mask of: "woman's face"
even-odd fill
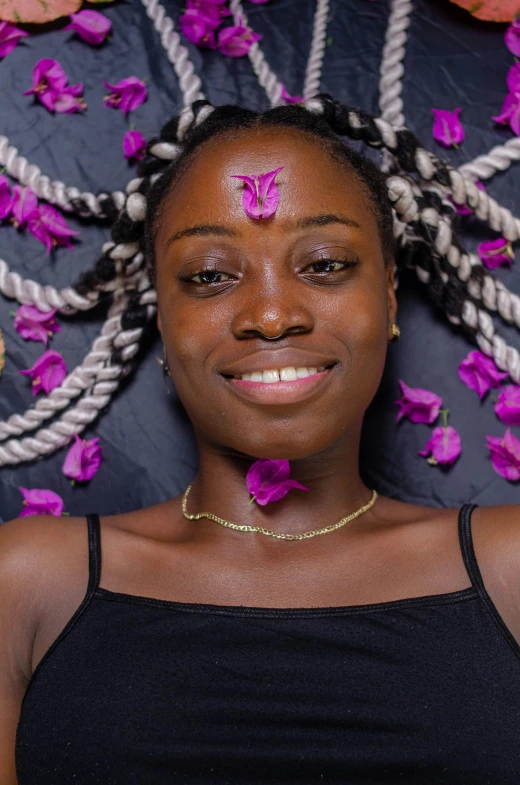
[[[330,156],[319,140],[289,128],[239,132],[234,139],[220,139],[207,143],[195,157],[162,205],[156,243],[158,320],[176,390],[194,426],[198,439],[254,457],[293,460],[317,453],[359,431],[363,415],[377,389],[383,371],[390,328],[396,309],[391,270],[385,268],[376,219],[355,176]],[[281,199],[273,218],[252,220],[242,208],[243,182],[231,176],[265,173],[284,166],[275,179]],[[327,370],[298,381],[253,384],[232,379],[246,373],[295,368],[323,368]]]

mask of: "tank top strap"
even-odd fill
[[[97,588],[100,580],[101,566],[101,547],[100,524],[100,519],[98,513],[87,514],[88,534],[89,560],[89,579],[87,591],[87,597],[90,597]]]
[[[460,545],[465,566],[473,587],[476,589],[481,596],[486,594],[482,577],[476,557],[473,543],[471,527],[471,518],[473,510],[479,505],[467,503],[460,508],[458,520]]]

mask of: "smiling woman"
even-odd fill
[[[165,346],[165,366],[194,428],[199,454],[198,472],[185,494],[153,507],[104,518],[88,515],[89,568],[87,581],[84,520],[26,519],[26,536],[17,521],[0,528],[12,601],[24,608],[24,632],[4,650],[12,653],[3,686],[10,718],[4,760],[15,750],[18,785],[69,785],[73,781],[117,785],[216,784],[411,783],[415,785],[517,783],[520,767],[520,543],[517,507],[441,509],[405,504],[379,495],[362,482],[358,464],[362,420],[381,380],[389,344],[396,336],[395,264],[416,266],[450,319],[481,340],[481,320],[472,326],[466,302],[476,307],[453,263],[462,248],[441,222],[454,211],[442,190],[450,173],[406,131],[394,132],[360,113],[356,125],[345,108],[323,96],[303,106],[283,107],[259,114],[236,107],[213,108],[200,101],[151,144],[148,156],[113,235],[115,243],[143,241],[158,297],[158,324]],[[430,167],[430,186],[382,172],[375,163],[344,145],[333,130],[346,127],[371,143],[392,142],[403,165]],[[244,209],[244,182],[235,173],[275,173],[279,199],[272,211]],[[266,505],[251,503],[245,478],[257,460],[267,483],[294,479],[291,491]],[[27,602],[19,576],[35,559],[46,568],[37,601]]]

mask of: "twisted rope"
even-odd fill
[[[380,80],[379,85],[381,118],[398,127],[404,125],[403,102],[401,97],[404,68],[403,63],[407,38],[407,29],[410,23],[410,16],[412,9],[412,0],[392,0],[388,25],[386,33],[382,59],[380,67]]]
[[[514,137],[502,145],[498,145],[494,147],[486,154],[478,156],[473,160],[459,167],[459,171],[468,179],[475,179],[485,180],[490,178],[497,172],[505,171],[513,163],[520,160],[520,137]]]
[[[323,62],[326,43],[326,30],[329,11],[329,0],[318,0],[317,6],[314,18],[312,41],[306,71],[303,93],[304,97],[308,98],[313,96],[319,92]]]

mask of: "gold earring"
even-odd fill
[[[400,329],[396,323],[392,323],[391,327],[392,335],[392,340],[397,342],[400,338],[401,333]]]
[[[168,362],[166,356],[165,348],[163,343],[163,353],[164,359],[160,358],[161,357],[156,357],[157,361],[161,367],[165,384],[168,394],[170,394],[170,389],[169,391],[168,386],[166,383],[166,379],[168,376],[171,377],[171,374]]]

